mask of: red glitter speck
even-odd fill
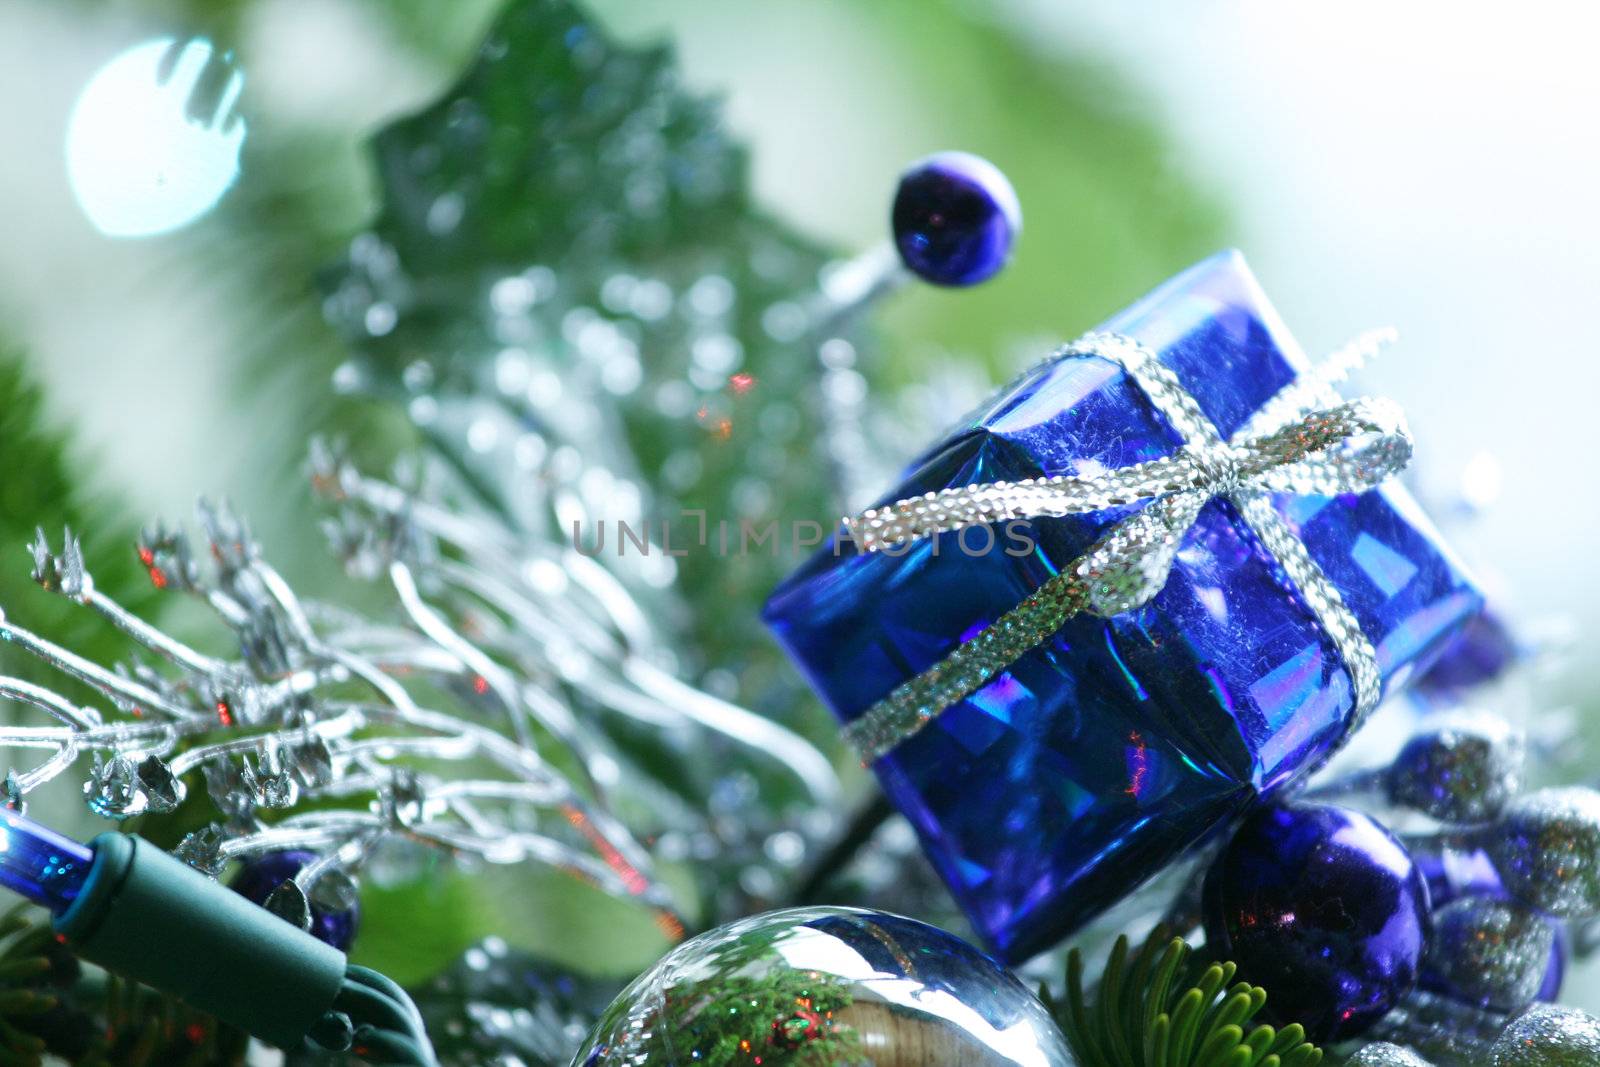
[[[489,682],[483,675],[478,675],[473,678],[472,687],[475,693],[481,696],[487,694],[489,687]]]
[[[757,384],[756,376],[746,373],[738,373],[731,376],[728,380],[730,389],[737,395],[742,395],[748,392]]]
[[[1129,756],[1131,771],[1130,784],[1125,791],[1127,795],[1137,798],[1141,794],[1148,768],[1147,745],[1138,731],[1133,731],[1128,738],[1134,747]]]
[[[234,718],[226,702],[219,701],[216,706],[217,716],[220,723],[226,727],[230,727],[234,725]]]
[[[731,437],[733,427],[732,420],[725,416],[713,415],[710,406],[703,404],[697,411],[697,419],[713,436],[725,441]]]

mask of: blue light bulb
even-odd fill
[[[59,915],[76,899],[83,886],[94,858],[94,851],[87,846],[67,838],[8,809],[0,809],[0,884]]]

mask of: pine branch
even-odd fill
[[[1268,993],[1260,987],[1233,981],[1237,969],[1233,962],[1196,966],[1190,945],[1158,928],[1131,958],[1128,938],[1119,936],[1105,967],[1098,988],[1085,995],[1083,954],[1075,948],[1069,955],[1065,999],[1059,1002],[1042,986],[1039,994],[1060,1025],[1082,1067],[1315,1067],[1323,1058],[1322,1051],[1304,1040],[1304,1028],[1295,1023],[1278,1030],[1268,1025],[1249,1025],[1266,1003]]]
[[[84,1067],[237,1067],[244,1065],[249,1038],[162,994],[83,967],[56,938],[48,923],[35,916],[33,906],[21,903],[0,917],[0,1067],[37,1067],[46,1061]]]

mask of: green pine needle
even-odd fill
[[[244,1067],[249,1038],[159,993],[80,966],[58,942],[44,914],[25,902],[0,915],[0,1067],[41,1067],[45,1064],[69,1064],[73,1067]]]
[[[1308,1042],[1299,1023],[1278,1030],[1268,1025],[1249,1025],[1268,1000],[1265,989],[1234,980],[1237,969],[1233,963],[1213,963],[1202,970],[1193,963],[1191,946],[1159,929],[1132,955],[1127,937],[1119,937],[1106,964],[1097,990],[1085,996],[1083,956],[1076,948],[1068,956],[1065,1000],[1057,1001],[1042,987],[1040,994],[1065,1033],[1081,1067],[1314,1067],[1324,1058],[1321,1050]]]

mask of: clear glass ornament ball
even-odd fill
[[[629,986],[609,1008],[574,1061],[574,1067],[699,1067],[754,1063],[766,1067],[920,1067],[927,1064],[961,1064],[973,1067],[1066,1067],[1074,1063],[1063,1036],[1040,1001],[1010,972],[961,939],[925,923],[884,913],[842,908],[805,908],[773,912],[718,928],[679,946]]]

